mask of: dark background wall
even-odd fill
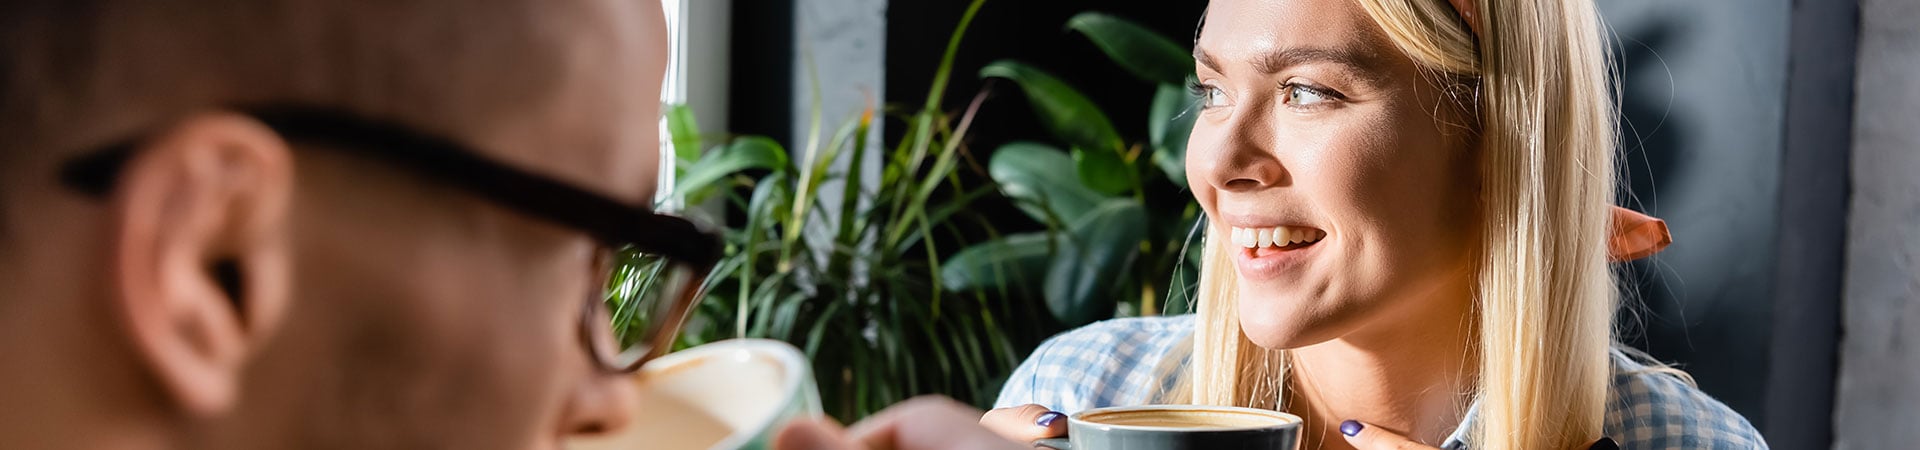
[[[1706,391],[1744,414],[1759,427],[1766,427],[1766,398],[1776,262],[1782,145],[1786,90],[1788,0],[1707,0],[1688,2],[1624,0],[1599,3],[1618,38],[1615,47],[1622,80],[1623,148],[1625,203],[1669,220],[1676,244],[1650,261],[1632,264],[1626,278],[1636,298],[1621,315],[1628,342],[1689,371]]]
[[[733,34],[730,47],[728,120],[731,128],[728,132],[768,136],[779,142],[792,142],[793,118],[791,112],[795,100],[792,79],[797,74],[793,42],[795,34],[794,0],[736,0],[731,10]]]
[[[1775,449],[1829,448],[1833,441],[1833,394],[1846,228],[1847,183],[1858,15],[1855,1],[1711,0],[1684,2],[1617,0],[1598,3],[1618,38],[1614,46],[1622,82],[1623,166],[1627,189],[1621,201],[1670,220],[1676,245],[1650,261],[1632,264],[1625,273],[1634,302],[1620,315],[1627,341],[1694,374],[1703,389],[1739,411],[1761,429]]]

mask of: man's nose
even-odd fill
[[[629,425],[635,412],[638,392],[632,375],[596,374],[576,387],[568,402],[563,425],[567,434],[575,436],[591,436],[617,433]]]

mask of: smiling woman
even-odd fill
[[[1530,57],[1501,61],[1512,73],[1482,72],[1464,23],[1445,3],[1370,1],[1234,2],[1216,10],[1198,44],[1200,54],[1220,53],[1227,64],[1203,65],[1198,78],[1232,101],[1208,112],[1196,126],[1194,147],[1213,151],[1190,161],[1195,193],[1220,228],[1304,227],[1329,237],[1306,247],[1230,248],[1210,245],[1203,280],[1192,384],[1196,401],[1301,408],[1324,424],[1362,417],[1429,442],[1440,442],[1464,421],[1463,407],[1478,399],[1483,448],[1565,448],[1597,438],[1607,377],[1607,319],[1613,303],[1604,262],[1605,207],[1612,175],[1603,171],[1570,174],[1555,166],[1611,168],[1608,112],[1597,28],[1591,4],[1516,4],[1495,13],[1514,16],[1517,43],[1488,39],[1481,50],[1493,61],[1505,50]],[[1527,103],[1524,91],[1546,93],[1560,104]],[[1552,351],[1511,346],[1520,342],[1543,343]],[[1586,48],[1550,44],[1592,40]],[[1473,104],[1471,94],[1477,86],[1485,105]],[[1549,28],[1541,16],[1560,16]],[[1368,408],[1366,402],[1402,408]],[[1568,143],[1550,149],[1539,142]]]
[[[1590,1],[1356,0],[1225,0],[1212,2],[1194,52],[1198,62],[1193,89],[1205,102],[1188,144],[1187,179],[1209,222],[1195,316],[1111,321],[1070,332],[1042,346],[1011,378],[998,406],[1036,403],[1056,411],[1155,401],[1282,409],[1307,419],[1303,448],[1392,448],[1569,449],[1622,441],[1629,448],[1753,448],[1766,446],[1744,419],[1693,387],[1683,374],[1615,349],[1611,320],[1618,299],[1608,265],[1609,235],[1633,229],[1610,222],[1615,140],[1601,23]]]

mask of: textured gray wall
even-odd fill
[[[820,105],[819,145],[824,146],[838,127],[860,114],[867,107],[879,108],[885,92],[887,0],[798,0],[795,4],[795,35],[796,75],[793,79],[793,137],[794,157],[799,158],[799,147],[805,145],[810,132],[814,101]],[[884,122],[882,113],[877,109],[868,137],[874,145],[863,164],[866,183],[870,186],[878,181],[879,156],[887,147],[879,142]],[[819,192],[826,198],[840,198],[844,183],[832,181],[822,185]],[[832,230],[839,215],[829,214],[829,219],[810,232]],[[850,154],[844,153],[834,166],[843,170]]]
[[[879,142],[885,120],[880,103],[885,92],[886,0],[797,0],[794,5],[794,47],[795,61],[792,94],[792,141],[786,144],[797,165],[813,156],[802,154],[814,127],[813,107],[819,106],[817,145],[824,148],[836,130],[870,106],[875,107],[875,118],[867,137],[872,144],[862,164],[862,179],[867,187],[879,183],[881,154],[890,148]],[[821,208],[826,220],[809,221],[805,232],[825,244],[838,227],[840,204],[830,200]],[[840,199],[844,194],[846,182],[836,179],[820,184],[817,196],[826,199]],[[845,172],[852,156],[850,152],[843,152],[830,168],[830,172]],[[831,252],[831,248],[814,248],[816,258],[824,261]],[[855,274],[864,274],[865,270],[855,269]]]
[[[686,53],[686,102],[692,106],[703,135],[718,136],[732,129],[728,121],[730,57],[726,57],[732,44],[731,37],[732,0],[686,0],[688,34],[683,48]]]
[[[822,146],[839,124],[861,112],[870,100],[877,103],[885,92],[885,42],[887,26],[886,15],[887,0],[796,0],[795,5],[795,38],[792,43],[796,57],[792,110],[794,146],[802,145],[808,135],[814,88],[819,87],[822,127]],[[880,136],[877,122],[871,136]]]
[[[1920,75],[1920,0],[1863,0],[1853,150],[1853,190],[1844,311],[1845,337],[1842,341],[1835,419],[1836,449],[1876,449],[1913,448],[1920,440]]]

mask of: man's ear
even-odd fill
[[[230,409],[239,391],[246,362],[273,336],[289,300],[290,261],[287,226],[292,184],[292,155],[288,144],[261,123],[245,115],[219,112],[196,115],[173,125],[145,142],[123,169],[114,196],[114,242],[112,304],[133,346],[160,386],[184,413],[201,416],[216,415]]]

